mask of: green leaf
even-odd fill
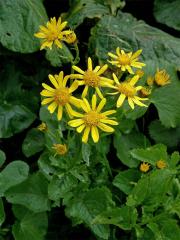
[[[180,160],[180,156],[179,152],[176,151],[172,153],[171,158],[169,164],[171,167],[175,167],[178,163]]]
[[[45,235],[47,230],[48,224],[47,214],[45,212],[39,213],[35,213],[31,212],[27,209],[22,207],[22,206],[15,205],[14,207],[13,205],[13,210],[14,214],[18,220],[16,220],[14,225],[13,226],[12,232],[15,239],[16,240],[30,240],[34,239],[39,240],[44,240]]]
[[[27,176],[28,178],[29,167],[25,162],[21,161],[14,161],[10,163],[0,172],[0,196],[3,196],[5,192],[6,191],[13,186],[14,186],[26,180]]]
[[[82,157],[85,162],[87,165],[88,167],[90,164],[90,160],[91,150],[91,146],[88,144],[82,144]]]
[[[141,179],[139,180],[129,196],[128,195],[127,204],[129,206],[136,206],[142,204],[146,206],[150,206],[153,205],[157,206],[164,201],[165,194],[167,193],[170,188],[171,185],[174,172],[169,170],[170,169],[163,169],[161,170],[156,170],[150,173],[149,175],[147,174]]]
[[[0,167],[3,165],[6,159],[6,157],[5,153],[1,150],[0,151]]]
[[[0,22],[0,41],[4,47],[16,52],[26,53],[30,53],[35,51],[39,49],[40,45],[39,40],[34,37],[34,33],[39,30],[39,25],[46,23],[47,19],[47,15],[44,7],[42,1],[38,0],[23,0],[25,1],[17,0],[9,0],[5,1],[1,1],[0,6],[0,13],[1,17]],[[12,21],[13,18],[16,21]]]
[[[161,123],[159,120],[154,120],[156,121],[152,121],[149,126],[149,132],[152,139],[157,143],[161,143],[167,145],[169,147],[176,147],[178,143],[180,140],[180,127],[176,128],[165,128]]]
[[[127,166],[132,167],[137,167],[139,163],[139,162],[134,160],[130,154],[130,150],[131,150],[134,148],[142,147],[146,147],[150,145],[149,141],[143,134],[135,132],[131,132],[130,134],[126,135],[121,135],[117,133],[115,133],[114,140],[114,145],[116,149],[117,153],[117,156],[121,162]]]
[[[114,206],[114,202],[112,201],[112,197],[110,192],[107,188],[103,187],[101,188],[96,188],[92,189],[85,193],[83,193],[79,196],[77,196],[71,201],[70,201],[68,206],[66,209],[66,215],[69,217],[79,220],[80,222],[84,222],[97,236],[103,239],[109,239],[109,227],[104,225],[98,224],[92,224],[92,220],[98,215],[104,211],[108,208]]]
[[[36,116],[28,109],[24,106],[22,105],[2,104],[0,107],[0,138],[7,138],[12,136],[15,134],[20,132],[29,126],[34,121]]]
[[[41,212],[49,210],[49,203],[47,191],[48,183],[47,181],[41,173],[36,173],[28,178],[27,180],[20,184],[16,186],[9,189],[5,194],[7,201],[14,204],[18,204],[22,205],[26,207],[30,210],[34,212]]]
[[[84,20],[86,17],[91,18],[100,18],[104,15],[109,13],[109,8],[101,4],[100,4],[95,0],[77,0],[71,2],[71,6],[66,17],[66,19],[68,22],[71,28],[73,28],[73,29],[80,25]]]
[[[3,203],[2,198],[0,198],[0,226],[1,226],[5,219],[5,213]]]
[[[47,49],[46,54],[46,59],[50,61],[51,65],[55,67],[61,67],[62,65],[73,61],[73,56],[68,48],[64,43],[63,46],[61,49],[56,47],[54,47],[51,49]]]
[[[133,169],[129,169],[124,171],[119,172],[116,176],[113,181],[113,185],[120,189],[122,191],[126,194],[130,194],[136,183],[139,179],[141,175],[140,171]]]
[[[135,208],[127,207],[129,206],[125,206],[121,208],[113,208],[106,211],[96,217],[93,221],[93,223],[106,224],[110,224],[115,225],[124,230],[130,230],[135,226],[137,218],[137,211]]]
[[[177,30],[180,30],[180,17],[179,13],[180,11],[180,7],[179,0],[170,0],[172,1],[166,0],[155,0],[154,3],[154,15],[157,21],[164,24]]]
[[[143,49],[142,56],[143,60],[153,59],[153,61],[158,61],[159,57],[172,63],[178,67],[180,64],[180,43],[179,39],[172,36],[156,28],[152,27],[148,25],[142,21],[137,21],[131,14],[123,13],[119,11],[117,17],[111,16],[104,16],[91,31],[90,44],[89,46],[90,54],[95,54],[100,61],[106,62],[108,57],[107,52],[115,52],[115,50],[118,46],[126,51],[135,51],[139,49],[139,48]]]
[[[136,159],[143,162],[147,162],[155,166],[157,161],[159,160],[163,160],[163,161],[167,162],[168,158],[167,152],[167,148],[166,146],[161,144],[158,144],[151,147],[144,149],[139,149],[141,148],[134,149],[131,151],[131,155]]]
[[[44,138],[44,134],[37,129],[33,128],[27,133],[26,137],[23,142],[22,146],[22,150],[25,156],[28,157],[29,157],[35,154],[36,153],[41,152],[39,151],[43,150],[45,142]]]

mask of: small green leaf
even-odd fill
[[[21,206],[16,205],[14,206],[13,207],[13,211],[18,220],[16,220],[14,225],[13,226],[12,232],[15,239],[16,240],[30,240],[34,239],[39,240],[44,240],[45,235],[47,230],[48,224],[47,214],[45,212],[39,213],[35,213],[31,212],[27,209]]]
[[[5,219],[5,213],[3,203],[2,198],[0,198],[0,226],[1,226]]]
[[[3,196],[5,191],[6,191],[13,186],[14,186],[26,180],[27,176],[28,178],[29,167],[25,162],[21,161],[14,161],[9,164],[1,171],[0,176],[0,196]]]
[[[41,152],[39,151],[43,150],[45,142],[44,138],[44,134],[37,129],[33,128],[27,134],[22,145],[22,150],[25,156],[28,157],[29,157],[35,154],[36,153]]]
[[[5,161],[6,157],[5,153],[1,150],[0,151],[0,168],[2,166]]]
[[[180,14],[179,16],[180,9],[180,5],[179,0],[170,0],[172,1],[166,0],[155,0],[154,3],[154,15],[157,21],[164,24],[177,30],[180,30]]]
[[[42,1],[38,0],[23,0],[25,1],[17,0],[9,0],[5,1],[1,1],[0,6],[0,13],[1,17],[0,22],[0,41],[4,47],[16,52],[26,53],[30,53],[35,51],[39,49],[40,45],[39,40],[34,37],[34,33],[39,30],[39,25],[46,23],[47,19],[47,15],[44,7]],[[12,19],[17,19],[13,22]]]
[[[47,191],[48,183],[47,181],[41,173],[37,173],[35,174],[30,176],[27,180],[20,184],[16,186],[11,188],[7,191],[6,190],[5,196],[8,202],[15,204],[19,204],[24,206],[28,208],[30,210],[34,212],[41,212],[49,210],[49,203]]]

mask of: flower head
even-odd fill
[[[64,22],[61,21],[61,18],[57,19],[59,20],[57,22],[55,17],[53,17],[47,22],[46,27],[44,26],[40,26],[40,31],[34,34],[34,36],[38,38],[43,39],[40,50],[41,50],[47,47],[51,49],[53,44],[54,43],[57,47],[62,48],[62,42],[66,36],[73,32],[70,30],[62,30],[66,27],[67,23],[66,21]]]
[[[149,168],[150,170],[150,165],[148,163],[144,163],[144,162],[140,164],[140,171],[145,173],[148,172]]]
[[[167,165],[165,161],[161,160],[159,160],[159,162],[158,160],[156,164],[157,168],[162,169],[166,167]]]
[[[118,46],[116,49],[116,55],[110,52],[107,54],[114,60],[108,61],[113,65],[115,65],[123,71],[123,72],[127,70],[130,74],[134,74],[134,73],[131,67],[140,68],[141,68],[146,65],[145,64],[140,62],[138,62],[138,58],[142,51],[143,50],[139,50],[134,53],[130,52],[129,53],[125,53],[124,50],[120,50],[120,49]]]
[[[148,100],[148,98],[139,98],[141,97],[137,96],[137,92],[142,89],[142,86],[138,86],[136,87],[134,86],[138,80],[139,78],[139,76],[138,75],[132,76],[134,77],[128,80],[123,82],[119,82],[119,81],[116,75],[113,72],[113,77],[116,85],[110,87],[116,90],[114,93],[110,93],[108,94],[113,95],[120,94],[117,101],[117,108],[119,108],[123,103],[126,97],[128,100],[128,102],[131,108],[134,109],[134,103],[140,106],[144,106],[147,107],[147,105],[146,105],[140,101]]]
[[[47,126],[46,123],[42,122],[38,127],[37,125],[37,129],[40,131],[45,132],[47,130]]]
[[[170,83],[170,77],[168,73],[164,70],[157,70],[155,76],[155,81],[157,85],[162,86],[163,86]]]
[[[103,98],[103,96],[99,88],[100,87],[106,87],[113,83],[113,80],[100,76],[102,74],[107,70],[108,66],[106,63],[103,67],[97,66],[96,66],[93,71],[92,61],[90,57],[88,59],[88,66],[86,71],[84,71],[78,67],[76,66],[71,67],[80,74],[71,74],[71,78],[75,78],[78,79],[78,84],[81,85],[85,85],[82,95],[83,98],[87,96],[89,86],[90,87],[95,88],[95,89],[97,93],[100,98]]]
[[[146,81],[148,86],[152,86],[154,82],[154,77],[150,76],[148,76],[147,81]]]
[[[95,143],[99,141],[99,135],[98,128],[105,132],[111,133],[115,130],[113,128],[107,125],[107,124],[112,125],[118,125],[118,123],[114,120],[110,119],[108,116],[115,113],[117,111],[113,110],[106,111],[102,113],[101,112],[101,111],[106,103],[106,99],[104,98],[101,100],[98,106],[96,106],[97,102],[97,99],[95,93],[92,98],[92,102],[91,106],[86,98],[83,99],[81,103],[81,107],[85,113],[81,114],[80,112],[78,119],[71,120],[67,123],[72,127],[76,127],[77,132],[80,133],[84,130],[84,132],[82,138],[82,142],[87,143],[90,131],[93,140]]]
[[[57,114],[58,120],[61,120],[63,111],[64,106],[66,110],[70,118],[71,116],[75,114],[75,111],[72,109],[70,104],[75,105],[73,106],[79,107],[80,100],[72,96],[72,92],[73,92],[78,88],[78,84],[75,80],[70,87],[67,87],[66,85],[69,78],[69,75],[63,77],[63,72],[62,70],[59,74],[54,76],[50,74],[48,76],[54,88],[51,87],[44,83],[41,85],[44,87],[44,91],[43,89],[40,94],[46,98],[42,100],[42,105],[44,105],[49,104],[48,109],[50,113],[53,113],[58,107],[58,112]]]
[[[55,151],[56,152],[55,155],[63,155],[67,153],[67,148],[66,144],[53,144],[53,147],[52,147]]]
[[[69,34],[66,34],[63,39],[63,40],[69,44],[73,44],[77,39],[76,35],[74,31],[70,30]]]
[[[141,91],[140,89],[142,95],[145,97],[151,94],[151,88],[149,87],[142,87]]]
[[[135,74],[139,76],[139,78],[143,77],[144,75],[144,71],[141,69],[137,69],[139,70],[136,70]]]

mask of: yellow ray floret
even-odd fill
[[[111,88],[115,89],[116,91],[108,94],[113,95],[120,94],[117,101],[117,107],[118,109],[122,105],[126,98],[128,99],[128,102],[131,108],[134,109],[134,104],[136,104],[140,106],[144,106],[146,107],[148,106],[143,103],[140,101],[148,100],[148,98],[139,98],[141,97],[137,96],[137,92],[143,88],[144,87],[140,86],[135,87],[135,85],[137,82],[140,76],[136,75],[128,81],[120,82],[119,81],[116,75],[113,72],[113,77],[115,82],[115,86],[111,86]]]
[[[157,85],[162,86],[166,85],[170,83],[170,77],[168,73],[167,74],[166,70],[157,70],[155,75],[154,79]]]
[[[76,66],[72,66],[73,69],[79,73],[77,74],[71,74],[71,78],[76,79],[78,80],[78,84],[81,85],[85,85],[82,95],[83,98],[86,97],[86,96],[88,92],[88,88],[90,87],[94,88],[96,92],[101,99],[103,98],[103,96],[99,88],[102,87],[107,87],[110,85],[108,84],[113,84],[113,80],[111,80],[105,77],[101,76],[99,75],[101,75],[107,70],[108,66],[106,63],[103,67],[97,66],[93,69],[91,57],[88,58],[88,63],[87,70],[85,71]]]
[[[58,48],[62,48],[62,41],[65,41],[67,36],[73,32],[70,30],[62,30],[66,27],[67,23],[66,21],[64,22],[61,21],[61,18],[59,18],[56,22],[56,18],[54,17],[47,22],[46,27],[44,26],[40,26],[40,31],[34,34],[34,36],[38,38],[43,39],[40,50],[41,50],[47,47],[51,49],[53,44],[55,44]]]
[[[135,52],[136,53],[128,52],[130,53],[125,53],[124,50],[120,50],[120,49],[118,46],[116,49],[116,55],[110,52],[107,54],[113,59],[109,61],[111,64],[116,66],[122,70],[123,72],[127,70],[130,74],[134,74],[132,67],[139,68],[143,68],[141,67],[145,66],[145,63],[138,62],[138,58],[142,51],[141,49]]]
[[[50,113],[54,113],[57,107],[58,111],[57,116],[58,120],[61,120],[63,112],[64,107],[70,117],[76,115],[76,112],[72,109],[71,104],[77,107],[79,107],[81,100],[78,99],[71,95],[78,88],[78,84],[76,80],[73,82],[70,87],[67,87],[66,85],[69,78],[69,75],[68,75],[64,77],[63,71],[62,70],[59,74],[54,76],[50,74],[48,76],[53,86],[53,88],[48,85],[44,83],[41,85],[45,88],[40,92],[41,96],[45,97],[47,97],[42,100],[42,105],[44,105],[49,104],[48,109]]]
[[[81,107],[84,112],[85,113],[79,113],[79,118],[77,119],[71,120],[67,123],[72,127],[76,127],[77,132],[80,133],[83,131],[82,142],[87,143],[89,135],[90,132],[92,137],[92,138],[95,143],[99,141],[99,133],[98,129],[100,129],[105,132],[111,133],[115,130],[111,127],[107,125],[118,125],[118,123],[114,120],[109,118],[108,116],[115,113],[116,112],[115,110],[111,110],[103,112],[101,112],[101,111],[106,103],[106,99],[104,97],[100,102],[98,106],[97,105],[97,99],[95,93],[92,98],[91,106],[86,98],[83,98],[82,102],[81,103]]]

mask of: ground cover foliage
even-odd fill
[[[179,219],[180,215],[179,153],[180,139],[180,24],[179,11],[180,5],[178,0],[131,1],[111,0],[71,0],[67,1],[49,0],[0,0],[0,143],[0,240],[41,240],[45,239],[80,240],[84,239],[111,240],[175,240],[180,239]],[[47,31],[39,33],[39,26],[44,26],[51,20],[49,30],[56,31],[54,16],[57,20],[61,17],[59,40],[55,42],[52,36],[46,35]],[[62,85],[71,91],[72,96],[60,91]],[[61,35],[63,28],[63,21],[67,21],[66,31]],[[109,95],[114,91],[119,91],[114,95]],[[138,85],[136,90],[132,82]]]

